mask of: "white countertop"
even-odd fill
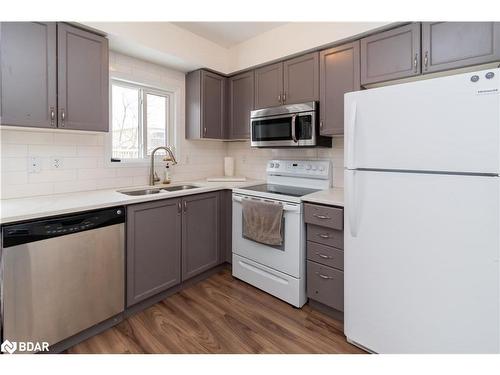
[[[127,205],[137,203],[157,200],[226,189],[255,185],[264,182],[259,180],[248,180],[244,182],[208,182],[204,180],[200,181],[190,181],[178,182],[167,185],[155,185],[156,188],[187,184],[200,186],[197,188],[172,192],[161,192],[157,194],[138,196],[131,196],[120,193],[117,191],[138,190],[146,186],[138,186],[127,188],[122,188],[79,192],[71,193],[9,199],[0,200],[0,223],[3,224],[32,219],[103,208],[121,205]]]
[[[344,207],[344,188],[333,188],[312,193],[302,197],[302,201],[321,204],[339,206]]]
[[[138,186],[127,188],[90,191],[10,199],[0,200],[0,223],[3,224],[58,215],[121,205],[126,205],[157,200],[226,189],[240,188],[259,184],[265,182],[260,180],[249,180],[242,182],[211,182],[203,181],[190,181],[180,182],[168,185],[156,185],[157,188],[188,184],[199,186],[197,188],[172,192],[161,192],[157,194],[138,196],[128,196],[117,191],[138,190],[146,186]],[[344,206],[343,197],[343,188],[333,188],[302,196],[303,201],[328,205]]]

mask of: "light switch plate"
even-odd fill
[[[42,161],[40,157],[38,156],[29,156],[28,159],[28,173],[40,173],[42,168]]]

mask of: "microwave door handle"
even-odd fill
[[[299,142],[298,141],[296,135],[296,119],[297,115],[295,114],[292,115],[291,128],[292,138],[295,143]]]

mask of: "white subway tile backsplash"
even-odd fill
[[[3,138],[2,136],[1,155],[2,158],[7,157],[20,157],[27,156],[28,154],[28,145],[24,144],[9,144],[3,143]]]
[[[105,178],[114,177],[117,171],[113,168],[92,168],[90,169],[78,169],[77,173],[77,177],[79,180],[94,179],[98,179]]]
[[[104,147],[102,146],[86,146],[78,145],[77,148],[77,156],[84,157],[93,157],[102,156],[104,153]]]
[[[77,146],[73,145],[35,145],[29,144],[28,151],[29,155],[34,156],[41,156],[50,157],[54,156],[65,157],[71,157],[76,155]]]
[[[52,144],[54,141],[54,133],[46,132],[14,131],[16,130],[2,130],[1,132],[2,144],[6,143],[9,144],[22,144],[20,145],[29,144]]]
[[[27,170],[28,162],[27,158],[21,157],[6,157],[1,159],[1,167],[2,173],[6,172],[21,171],[25,171]]]
[[[8,185],[25,184],[28,182],[28,173],[25,171],[19,171],[15,172],[8,172],[2,173],[2,185],[4,186]]]
[[[67,170],[61,169],[63,170],[43,170],[39,173],[35,173],[29,174],[28,181],[30,183],[50,182],[71,181],[76,179],[76,170]]]

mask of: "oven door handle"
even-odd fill
[[[300,205],[292,205],[284,203],[281,203],[284,211],[293,212],[299,212],[300,210]],[[243,199],[242,197],[234,196],[233,195],[232,200],[235,202],[241,203]]]
[[[296,136],[296,122],[297,114],[293,114],[292,116],[291,125],[291,133],[293,141],[296,143],[298,142],[298,140]]]

